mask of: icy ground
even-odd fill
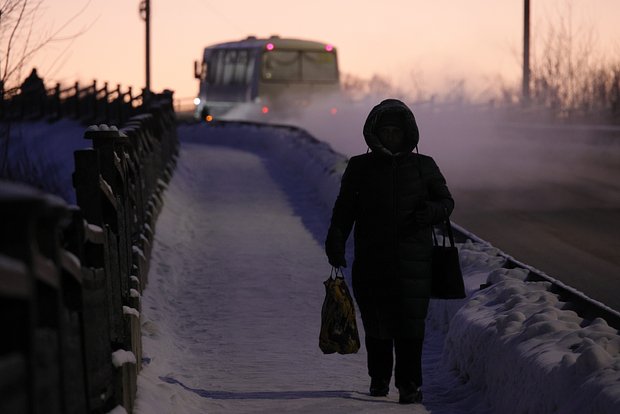
[[[330,270],[323,253],[322,240],[314,236],[325,232],[328,219],[313,190],[304,185],[292,170],[277,164],[267,151],[251,151],[184,141],[175,175],[165,195],[165,206],[158,222],[149,283],[144,293],[142,305],[144,352],[148,362],[140,376],[137,413],[198,413],[291,412],[312,413],[335,412],[427,412],[423,406],[402,406],[397,403],[397,391],[393,388],[388,397],[376,399],[367,396],[368,382],[363,348],[357,355],[323,355],[318,347],[320,310],[324,294],[323,282]],[[441,351],[441,334],[430,334],[427,345],[426,372],[433,372]],[[426,397],[431,407],[437,404],[437,396],[430,392]],[[427,375],[428,382],[432,385],[432,375]]]
[[[158,222],[148,287],[143,293],[142,312],[145,364],[139,379],[136,413],[145,414],[174,413],[285,413],[430,412],[439,414],[482,413],[620,413],[620,336],[602,320],[584,321],[549,292],[549,284],[524,282],[524,271],[501,269],[502,260],[492,246],[468,243],[459,247],[468,293],[465,301],[432,301],[424,352],[424,405],[402,406],[397,403],[397,391],[392,387],[388,398],[369,398],[364,346],[357,355],[323,355],[317,346],[324,281],[329,272],[322,246],[332,203],[345,162],[327,146],[287,130],[234,125],[219,128],[200,125],[179,128],[182,144],[177,170],[165,195],[164,208]],[[490,280],[492,287],[478,292],[479,285]]]

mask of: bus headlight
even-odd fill
[[[200,98],[196,97],[197,98],[194,98],[193,102],[195,106],[198,106],[199,105],[201,101]]]

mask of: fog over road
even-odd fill
[[[528,190],[522,197],[534,203],[530,206],[524,205],[517,208],[494,202],[496,194],[485,192],[476,193],[456,191],[455,196],[459,204],[453,215],[453,220],[522,262],[535,267],[617,310],[620,309],[620,246],[618,239],[618,229],[620,229],[620,208],[585,208],[573,207],[569,205],[550,210],[537,209],[535,203],[537,199],[556,192],[552,185]],[[482,209],[476,208],[481,197],[486,197],[486,206]],[[575,196],[580,196],[579,192],[575,191]]]
[[[620,150],[620,127],[550,126],[544,124],[508,123],[501,114],[464,106],[438,109],[414,104],[412,108],[421,133],[419,151],[434,157],[444,174],[457,204],[451,219],[522,262],[537,268],[615,309],[620,310]],[[331,122],[309,112],[289,122],[303,127],[319,138],[330,143],[335,150],[348,156],[364,153],[367,149],[361,133],[363,123],[374,102],[362,102],[356,107],[343,107],[338,118]]]
[[[520,261],[535,267],[617,310],[620,310],[620,183],[620,136],[615,142],[608,139],[603,141],[565,136],[541,136],[540,131],[526,135],[522,131],[503,131],[502,148],[504,153],[494,165],[493,170],[476,185],[472,183],[451,185],[457,204],[453,217],[455,221]],[[510,177],[504,185],[500,185],[504,177]]]

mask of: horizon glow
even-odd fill
[[[467,90],[477,93],[502,85],[519,84],[521,72],[523,0],[472,0],[465,2],[450,0],[393,0],[388,7],[373,1],[337,2],[318,0],[311,5],[292,3],[284,0],[264,0],[258,4],[251,2],[212,5],[198,0],[178,0],[172,3],[159,0],[152,0],[151,49],[151,84],[153,90],[174,89],[176,98],[194,99],[199,83],[193,76],[193,61],[199,59],[205,46],[225,41],[245,39],[250,33],[264,39],[275,33],[281,36],[314,40],[337,48],[341,73],[368,79],[376,74],[406,88],[419,87],[430,93],[450,90],[460,80],[464,80]],[[69,22],[62,36],[82,33],[68,41],[51,43],[39,51],[18,76],[22,81],[34,65],[47,83],[90,83],[94,80],[142,89],[145,77],[145,27],[138,14],[138,1],[114,0],[80,0],[66,1],[44,0],[37,21],[37,33],[52,32]],[[547,32],[559,14],[567,12],[569,3],[574,29],[585,37],[591,27],[604,58],[612,59],[620,55],[620,27],[616,21],[620,13],[620,2],[616,0],[546,0],[531,2],[532,52],[540,54],[543,34]],[[71,20],[85,6],[84,12]]]

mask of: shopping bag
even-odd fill
[[[321,327],[319,339],[319,346],[323,353],[328,354],[334,353],[345,354],[356,353],[360,347],[359,335],[356,322],[354,303],[347,286],[341,271],[332,269],[332,273],[328,279],[324,282],[326,293],[321,312]]]
[[[445,232],[443,238],[443,244],[440,246],[433,230],[433,234],[434,244],[432,254],[432,280],[431,297],[442,299],[461,299],[466,297],[462,273],[460,266],[458,250],[455,245],[450,221],[448,218],[445,223],[447,233],[450,243],[447,247],[445,242],[446,238]]]

